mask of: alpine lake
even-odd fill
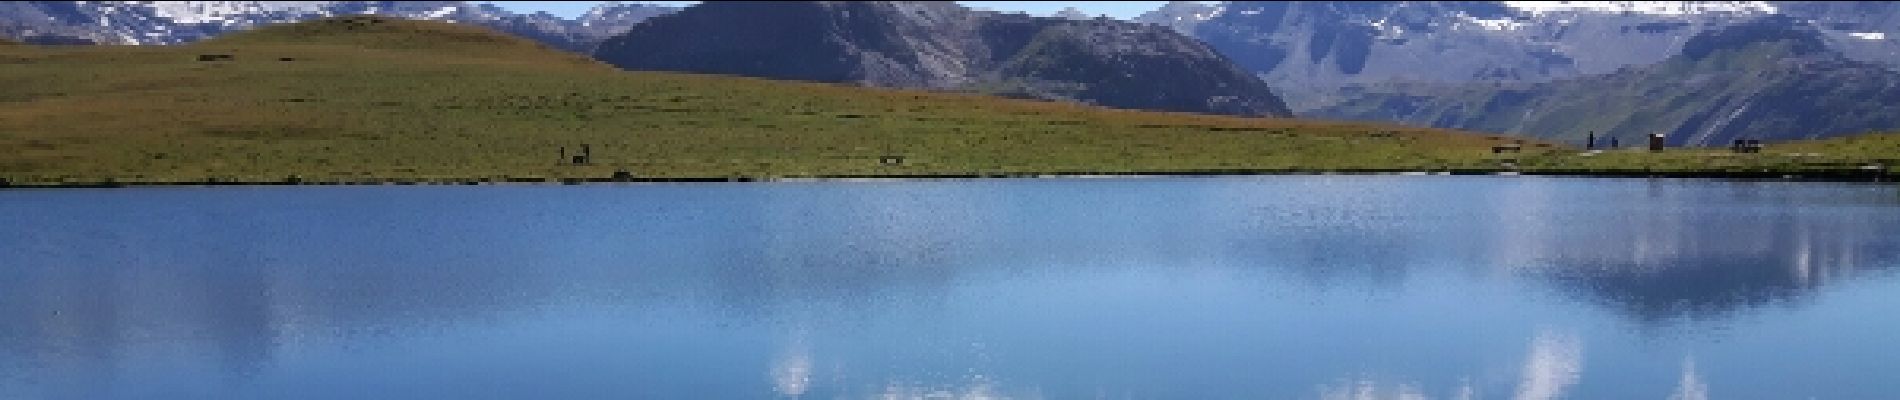
[[[1297,399],[1882,399],[1900,393],[1900,185],[1716,180],[1449,176],[1232,176],[1205,177],[450,186],[261,186],[0,190],[0,399],[748,399],[752,398]]]

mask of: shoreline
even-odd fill
[[[1883,183],[1894,183],[1897,177],[1892,171],[1862,170],[1758,171],[1685,170],[1661,171],[1597,170],[1535,170],[1461,169],[1436,170],[1385,169],[1312,170],[1234,169],[1228,170],[1126,171],[1057,171],[1025,173],[782,175],[768,176],[641,177],[635,176],[568,178],[531,177],[515,178],[461,178],[427,179],[379,178],[327,181],[288,179],[273,181],[207,179],[195,181],[148,181],[12,182],[0,178],[0,189],[112,188],[198,186],[306,186],[449,185],[547,184],[566,185],[613,183],[703,183],[726,182],[814,182],[872,180],[904,181],[909,180],[1032,179],[1111,177],[1206,177],[1229,176],[1323,176],[1328,175],[1389,176],[1524,176],[1537,177],[1646,179],[1659,178],[1764,181]]]

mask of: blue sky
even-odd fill
[[[986,8],[999,11],[1019,11],[1039,15],[1047,15],[1068,7],[1073,7],[1092,15],[1104,14],[1114,18],[1129,19],[1162,6],[1166,1],[960,1],[964,6]],[[561,17],[574,18],[600,2],[594,1],[485,1],[516,12],[545,11]],[[695,1],[646,1],[643,3],[652,3],[683,6],[699,3]]]

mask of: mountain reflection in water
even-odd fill
[[[500,376],[487,386],[420,390],[420,397],[506,397],[511,394],[751,397],[1215,397],[1257,392],[1309,398],[1554,398],[1604,393],[1691,399],[1760,377],[1693,355],[1701,340],[1690,336],[1662,367],[1636,355],[1649,327],[1714,324],[1773,305],[1795,314],[1833,287],[1858,282],[1889,287],[1900,256],[1900,200],[1891,186],[1690,181],[1433,177],[1266,177],[1249,178],[515,187],[363,187],[0,191],[0,364],[0,397],[104,398],[283,395],[309,385],[361,382],[375,372],[414,378],[415,372],[346,371],[364,365],[427,369],[454,360],[459,372]],[[419,378],[407,383],[378,382],[361,392],[312,391],[306,396],[387,394],[373,388],[436,382]],[[576,360],[592,367],[567,373],[517,371]],[[1599,327],[1590,315],[1599,311],[1637,329]],[[1432,313],[1485,308],[1496,316]],[[1625,387],[1595,379],[1641,380]]]

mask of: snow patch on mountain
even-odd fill
[[[1625,14],[1662,15],[1676,16],[1712,13],[1755,14],[1777,14],[1780,10],[1774,5],[1765,1],[1504,1],[1504,5],[1537,15],[1556,13],[1602,13]]]
[[[1454,16],[1464,25],[1474,25],[1482,29],[1492,31],[1519,30],[1531,26],[1532,24],[1525,22],[1507,18],[1497,19],[1484,19],[1472,16],[1463,12],[1459,12]]]
[[[437,10],[424,14],[423,17],[427,19],[442,19],[457,12],[461,8],[454,6],[445,6]]]
[[[240,25],[248,21],[253,21],[264,15],[297,15],[332,16],[338,2],[332,1],[225,1],[199,2],[164,1],[162,2],[120,2],[120,8],[136,7],[140,6],[147,7],[154,16],[167,19],[174,23],[185,24],[201,24]],[[376,7],[370,6],[368,11],[375,12]]]
[[[36,38],[87,43],[135,45],[166,45],[188,43],[230,32],[274,24],[291,23],[341,15],[373,14],[393,17],[479,25],[573,51],[588,51],[593,45],[651,17],[678,11],[673,7],[634,3],[605,2],[577,19],[565,19],[544,13],[518,14],[487,4],[458,1],[83,1],[66,2],[44,1],[0,3],[0,34],[15,39]]]
[[[1885,40],[1885,32],[1853,32],[1846,34],[1852,37],[1865,40]]]
[[[1143,14],[1133,19],[1134,22],[1168,26],[1180,33],[1192,35],[1195,25],[1212,19],[1225,12],[1228,2],[1172,1],[1157,9]]]

